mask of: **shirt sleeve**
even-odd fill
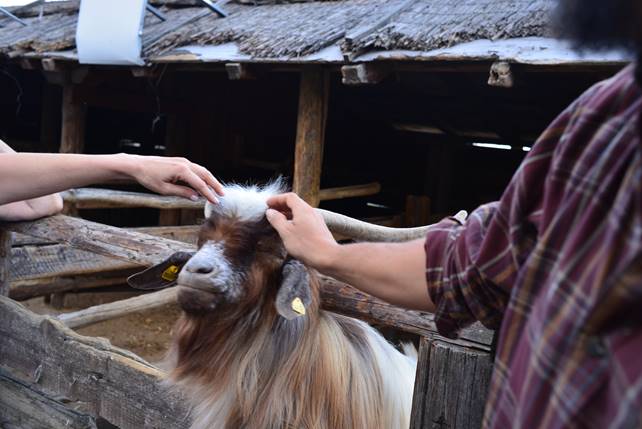
[[[480,207],[473,211],[464,224],[453,218],[446,219],[430,227],[425,241],[426,259],[426,277],[429,295],[436,308],[435,319],[438,331],[444,336],[454,338],[460,330],[476,321],[480,322],[490,329],[498,329],[514,283],[536,244],[542,214],[546,206],[546,185],[548,173],[554,162],[556,152],[564,142],[564,135],[575,120],[578,113],[579,100],[555,120],[539,139],[520,166],[500,200]]]

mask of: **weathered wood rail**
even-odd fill
[[[97,188],[77,188],[61,193],[65,203],[73,206],[78,209],[138,208],[151,208],[163,210],[175,210],[179,209],[194,210],[202,210],[205,205],[205,199],[201,198],[197,201],[192,201],[184,198],[158,195],[146,193],[125,191]],[[374,195],[380,192],[381,186],[377,181],[363,184],[329,188],[318,190],[318,200],[323,201]]]
[[[187,427],[189,419],[177,398],[169,398],[158,385],[163,373],[132,354],[112,347],[102,341],[78,336],[68,329],[171,303],[176,299],[175,290],[169,289],[57,316],[58,320],[34,315],[6,298],[0,298],[0,366],[9,369],[13,376],[27,383],[36,383],[50,394],[84,402],[89,413],[104,418],[122,428],[155,427]],[[412,428],[417,429],[445,423],[449,427],[477,428],[481,421],[485,394],[492,366],[490,350],[493,333],[478,325],[465,330],[459,339],[453,340],[439,337],[431,314],[401,309],[367,295],[331,278],[322,278],[322,305],[326,309],[362,319],[368,322],[417,334],[422,337],[414,406]],[[141,266],[157,263],[177,251],[191,251],[195,247],[191,244],[62,216],[55,216],[41,221],[1,225],[5,230],[66,244],[76,248]],[[130,386],[133,379],[138,383],[137,389]],[[146,415],[142,417],[140,409],[146,410]],[[81,377],[87,382],[78,384]]]

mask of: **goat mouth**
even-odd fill
[[[177,285],[181,287],[207,292],[215,295],[220,293],[220,280],[215,276],[211,276],[195,275],[191,273],[187,273],[181,272],[177,280]]]
[[[184,283],[178,283],[177,286],[182,288],[196,290],[209,293],[213,295],[218,295],[221,293],[218,291],[211,285],[195,283],[194,284]]]

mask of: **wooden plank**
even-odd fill
[[[86,108],[84,104],[74,100],[74,93],[76,89],[75,85],[68,84],[63,87],[62,106],[62,124],[60,148],[60,153],[83,153],[84,147],[85,130],[86,112]]]
[[[136,232],[167,238],[192,244],[196,244],[198,233],[200,229],[200,225],[188,225],[184,226],[170,226],[148,227],[128,227],[123,229]],[[13,246],[39,245],[48,244],[54,244],[56,243],[45,238],[38,238],[29,236],[22,234],[14,234],[13,239]]]
[[[433,314],[405,309],[392,305],[358,290],[351,286],[326,276],[322,276],[322,284],[321,293],[322,305],[324,309],[360,319],[370,323],[384,326],[430,338],[435,338],[443,341],[483,350],[489,350],[493,339],[493,331],[484,328],[481,324],[477,323],[461,331],[459,339],[448,339],[440,336],[437,332]]]
[[[5,229],[24,234],[70,244],[76,248],[142,265],[150,265],[165,259],[175,252],[180,251],[193,251],[195,246],[169,239],[152,236],[62,215],[58,215],[32,222],[8,223],[2,225]]]
[[[15,300],[20,301],[29,299],[40,296],[46,296],[53,293],[76,292],[78,291],[122,284],[125,284],[127,277],[139,271],[141,268],[131,269],[117,270],[95,274],[80,274],[67,276],[45,277],[21,280],[11,282],[9,297]]]
[[[100,255],[72,247],[67,244],[48,244],[46,245],[24,245],[20,247],[14,247],[11,251],[9,276],[13,288],[17,282],[37,279],[50,280],[54,277],[69,277],[111,272],[130,269],[141,266],[134,263]],[[188,226],[186,227],[165,227],[133,228],[128,230],[167,238],[190,244],[196,244],[199,226]]]
[[[12,249],[11,254],[10,277],[13,282],[17,281],[58,276],[72,276],[97,273],[138,267],[141,265],[85,251],[62,244],[40,246],[24,246]]]
[[[425,337],[421,337],[419,345],[417,365],[413,395],[413,401],[411,413],[411,418],[410,429],[417,429],[432,428],[433,426],[423,420],[426,412],[426,393],[429,389],[430,359],[430,340]]]
[[[81,429],[97,429],[96,423],[93,417],[68,408],[60,402],[48,397],[41,392],[25,383],[15,379],[8,373],[0,369],[0,419],[0,427],[9,429],[13,428],[28,429],[58,428]]]
[[[0,366],[11,372],[13,376],[24,382],[37,385],[47,396],[61,398],[65,401],[82,403],[83,411],[103,418],[122,429],[157,428],[187,429],[190,425],[188,410],[178,395],[169,391],[160,384],[164,374],[156,368],[130,352],[114,347],[105,339],[85,337],[77,334],[52,318],[33,314],[14,301],[0,296]]]
[[[485,329],[478,324],[463,331],[459,339],[446,339],[438,335],[432,314],[403,309],[384,302],[357,290],[350,286],[328,277],[322,277],[322,287],[321,291],[322,305],[324,309],[353,317],[375,324],[392,328],[432,338],[436,338],[463,346],[488,351],[492,342],[492,332]],[[59,315],[58,319],[71,327],[80,327],[129,314],[160,307],[169,303],[175,302],[176,296],[175,288],[170,288],[161,291],[119,301],[95,306],[78,311]]]
[[[461,347],[439,341],[430,341],[424,338],[421,342],[411,420],[411,429],[436,428],[451,428],[476,429],[481,427],[485,404],[492,372],[493,362],[490,353]]]
[[[319,193],[319,201],[335,200],[349,198],[369,196],[377,194],[381,191],[381,185],[377,182],[374,182],[365,184],[331,188],[321,189]]]
[[[329,83],[327,74],[320,68],[304,69],[301,75],[295,153],[295,161],[293,181],[293,190],[303,199],[313,206],[317,206],[319,202],[319,195],[327,112]]]
[[[392,69],[389,63],[364,63],[362,64],[341,66],[342,83],[346,85],[370,85],[377,84],[381,82],[391,75]]]
[[[90,307],[85,309],[74,312],[60,314],[57,318],[67,326],[71,328],[79,328],[106,320],[114,319],[125,315],[154,309],[162,307],[168,304],[175,303],[177,299],[177,288],[172,287],[155,293],[150,293],[127,299]]]
[[[257,75],[253,69],[251,65],[244,63],[225,63],[225,69],[230,80],[253,80],[257,78]]]
[[[510,65],[508,62],[500,61],[492,64],[489,77],[488,84],[490,86],[505,88],[512,88],[514,85],[514,76]]]
[[[0,296],[9,296],[10,263],[10,259],[12,240],[12,234],[9,232],[0,230]]]
[[[153,208],[166,210],[175,209],[196,209],[203,210],[205,203],[204,197],[195,202],[185,198],[169,196],[164,196],[146,193],[122,191],[116,190],[96,188],[78,188],[61,193],[65,202],[74,204],[80,209],[132,208]]]

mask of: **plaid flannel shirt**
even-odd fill
[[[426,238],[428,292],[436,306],[437,327],[445,336],[455,336],[458,330],[476,320],[500,332],[495,363],[483,424],[484,428],[630,428],[642,425],[642,148],[641,131],[642,93],[634,78],[634,66],[629,66],[616,76],[591,88],[555,120],[539,139],[514,176],[500,201],[477,208],[463,225],[449,218],[433,226]]]

